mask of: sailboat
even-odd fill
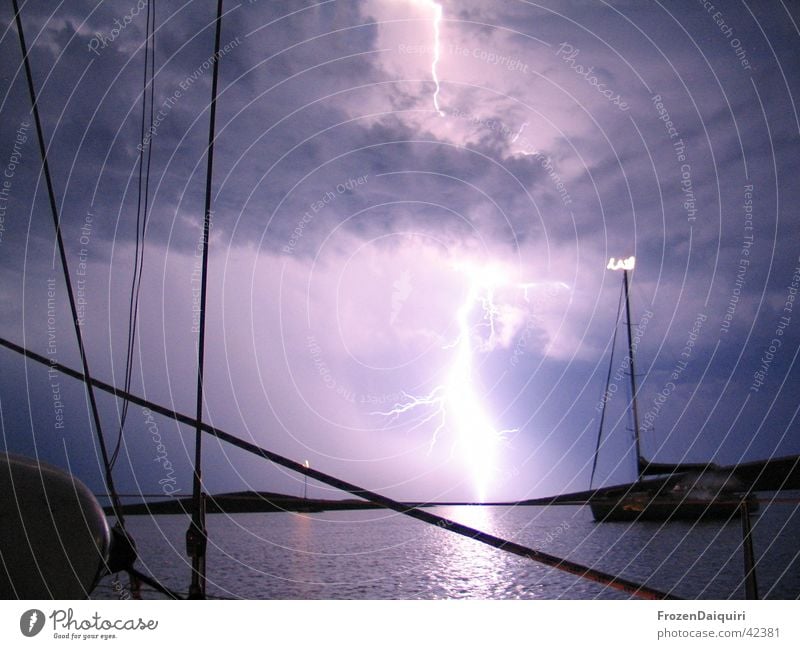
[[[631,322],[629,288],[629,272],[635,267],[635,256],[624,259],[611,259],[606,267],[610,270],[623,270],[622,286],[624,296],[631,396],[630,406],[633,421],[634,449],[636,456],[637,477],[635,483],[600,490],[589,498],[589,504],[595,521],[666,521],[671,520],[730,519],[738,515],[743,509],[751,512],[757,509],[757,500],[746,490],[745,485],[734,472],[720,467],[713,463],[654,463],[643,457],[637,401],[637,388]],[[604,418],[601,416],[593,467],[592,477],[597,464]],[[605,388],[607,395],[611,374],[610,370]],[[603,416],[607,401],[603,402]]]

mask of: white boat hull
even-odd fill
[[[90,594],[106,565],[110,540],[108,523],[100,505],[86,486],[71,475],[53,466],[28,458],[0,452],[0,599],[72,599],[85,598]]]

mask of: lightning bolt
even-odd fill
[[[514,137],[511,141],[513,144],[517,140],[525,128],[527,125],[528,127],[528,122],[524,122],[526,123],[523,123],[518,131]]]
[[[32,612],[29,621],[29,632],[32,631],[32,630],[35,625],[37,621],[38,617],[36,611]]]
[[[462,455],[464,464],[472,476],[479,501],[484,501],[495,467],[498,448],[507,435],[518,429],[498,430],[483,406],[480,392],[476,385],[474,362],[477,354],[491,352],[498,344],[498,318],[502,313],[502,309],[495,299],[495,289],[508,287],[523,290],[527,301],[529,289],[540,286],[539,282],[511,283],[501,269],[490,267],[479,268],[468,264],[461,264],[454,267],[466,274],[470,281],[466,296],[456,312],[457,338],[444,348],[454,350],[453,360],[445,374],[443,382],[426,395],[418,396],[402,392],[403,399],[387,411],[370,413],[390,417],[392,421],[402,416],[420,409],[427,413],[417,425],[421,426],[433,421],[437,422],[431,438],[429,452],[434,448],[441,433],[447,428],[457,433],[454,450],[458,449]]]
[[[440,28],[443,15],[443,9],[441,5],[433,0],[416,0],[421,4],[423,4],[433,12],[433,22],[432,24],[434,33],[433,56],[433,60],[431,66],[431,73],[432,79],[435,85],[435,90],[433,96],[433,102],[435,110],[439,116],[445,116],[439,105],[438,98],[440,91],[440,83],[437,71],[437,66],[441,57],[441,51]]]
[[[440,84],[437,72],[437,65],[440,59],[440,25],[443,15],[443,10],[440,4],[430,1],[434,12],[433,24],[434,30],[434,55],[431,68],[432,78],[436,86],[433,97],[434,108],[441,117],[446,115],[440,108],[438,101],[438,97],[440,90]]]

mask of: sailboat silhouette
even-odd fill
[[[646,520],[652,521],[718,519],[729,519],[735,516],[745,507],[751,513],[758,508],[757,500],[745,489],[745,483],[732,471],[723,469],[712,463],[653,463],[642,454],[633,340],[631,328],[631,317],[629,287],[629,272],[635,269],[635,257],[624,259],[611,259],[606,267],[610,270],[623,270],[624,313],[626,326],[629,373],[637,478],[635,483],[614,489],[608,489],[588,500],[592,513],[596,521],[623,521]],[[604,417],[601,416],[592,475],[596,466],[603,430]],[[663,476],[659,479],[646,480],[646,476]],[[604,390],[607,396],[611,371]],[[603,415],[607,404],[607,399],[603,400]]]

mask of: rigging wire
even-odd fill
[[[141,149],[139,157],[138,172],[137,207],[134,266],[130,291],[124,389],[129,392],[131,387],[138,315],[139,299],[144,260],[147,224],[149,215],[149,185],[152,154],[152,139],[146,140],[148,135],[152,136],[154,120],[155,70],[155,15],[156,7],[155,0],[147,3],[145,54],[142,94],[142,105],[140,133],[141,137]],[[111,459],[111,467],[115,466],[123,442],[125,425],[127,418],[129,402],[123,401],[116,443]],[[146,118],[149,111],[149,125],[146,129]]]
[[[92,417],[104,467],[104,476],[114,512],[120,526],[124,529],[124,518],[119,498],[115,489],[108,451],[102,429],[100,417],[79,322],[75,298],[71,281],[61,227],[61,221],[54,190],[47,154],[43,129],[41,122],[28,49],[25,40],[21,16],[17,0],[12,0],[14,14],[31,103],[31,110],[33,114],[51,213],[54,225],[57,245],[69,302],[83,372],[87,379],[85,383]]]
[[[141,141],[138,169],[135,250],[130,296],[124,385],[126,392],[131,389],[140,290],[145,251],[146,231],[149,209],[149,184],[152,155],[152,139],[146,140],[147,135],[152,136],[154,119],[155,69],[155,0],[147,3],[143,77],[142,82],[142,105],[140,135]],[[149,579],[133,567],[136,557],[135,549],[128,556],[130,560],[126,567],[131,581],[132,591],[138,600],[141,583],[147,583],[165,594],[172,596],[170,592],[154,580]],[[116,443],[110,460],[112,471],[115,465],[123,443],[125,425],[129,408],[129,401],[123,401]],[[149,95],[149,125],[145,130]],[[145,148],[147,161],[145,166]]]
[[[590,478],[589,488],[591,489],[593,485],[593,480],[595,475],[603,431],[603,427],[609,398],[608,388],[609,388],[613,367],[614,352],[616,347],[616,342],[621,316],[623,287],[621,285],[616,320],[612,341],[608,372],[605,384],[605,389],[602,397],[603,401],[602,409],[600,418],[598,435],[593,458],[593,463]]]

